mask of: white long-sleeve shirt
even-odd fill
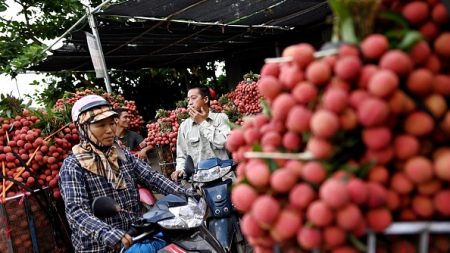
[[[227,115],[223,113],[217,113],[209,112],[207,119],[200,124],[195,123],[191,118],[189,118],[182,122],[179,128],[177,140],[177,146],[176,151],[177,155],[176,162],[176,170],[184,170],[185,161],[187,156],[190,154],[196,167],[199,161],[214,157],[217,157],[221,159],[230,159],[224,145],[231,130],[229,125],[229,121]]]

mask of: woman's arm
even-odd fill
[[[119,242],[126,232],[113,228],[93,215],[90,202],[88,196],[87,188],[83,179],[82,169],[76,161],[75,159],[66,159],[63,164],[60,171],[59,185],[65,205],[65,212],[73,233],[80,233],[86,236],[92,237],[101,242],[106,246],[112,248]]]
[[[139,183],[149,188],[158,192],[165,195],[170,194],[185,194],[190,195],[191,193],[190,191],[178,185],[172,181],[161,174],[151,169],[149,165],[138,159],[133,156],[129,156],[128,159],[132,162],[132,166],[136,174]]]

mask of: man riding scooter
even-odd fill
[[[132,239],[127,232],[139,214],[140,208],[139,196],[137,188],[138,183],[163,194],[175,194],[192,195],[193,191],[182,188],[160,174],[152,170],[149,165],[137,158],[128,151],[121,148],[115,141],[116,114],[109,103],[101,97],[96,95],[90,95],[82,98],[75,103],[72,110],[72,120],[76,124],[80,137],[80,143],[72,148],[73,154],[65,159],[59,174],[59,184],[65,207],[65,213],[71,229],[73,246],[79,253],[113,252],[123,246],[127,249],[132,243]],[[113,217],[101,218],[94,216],[91,207],[93,200],[101,196],[107,196],[115,200],[123,211]],[[154,241],[150,241],[151,247],[154,251],[163,247],[165,242],[159,244]]]

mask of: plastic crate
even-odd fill
[[[22,194],[7,198],[5,202],[0,203],[0,252],[5,253],[58,253],[73,252],[70,240],[66,221],[62,217],[58,210],[57,205],[46,190],[38,190],[30,194]]]
[[[418,235],[419,237],[418,248],[417,253],[427,253],[429,249],[430,234],[450,234],[450,222],[434,222],[430,221],[428,222],[395,222],[390,225],[384,232],[385,235]],[[369,231],[367,237],[367,253],[375,253],[377,245],[377,234]]]
[[[170,178],[170,176],[175,169],[176,164],[175,159],[174,153],[171,150],[169,145],[159,145],[156,147],[159,163],[159,167],[161,172],[165,177]]]

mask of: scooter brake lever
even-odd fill
[[[134,242],[140,240],[148,235],[152,234],[154,231],[152,230],[153,231],[148,231],[141,234],[137,236],[133,237],[132,236],[132,241]]]

